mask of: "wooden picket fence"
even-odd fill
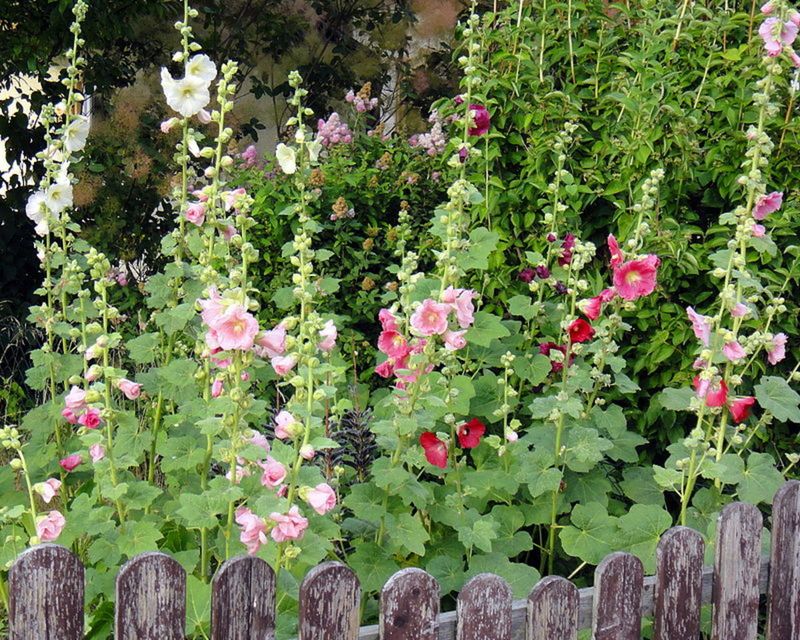
[[[766,640],[800,640],[800,481],[789,481],[775,495],[772,513],[772,544],[769,558],[761,558],[762,516],[755,506],[739,503],[727,505],[718,520],[714,567],[703,568],[704,542],[699,534],[682,526],[669,530],[658,543],[656,576],[645,578],[641,561],[628,553],[613,553],[596,568],[594,588],[580,589],[561,577],[544,577],[525,600],[513,601],[509,584],[493,574],[481,574],[471,579],[459,593],[456,612],[439,613],[439,586],[434,578],[418,568],[404,569],[390,578],[381,592],[380,625],[359,627],[360,587],[354,572],[339,562],[327,562],[310,571],[300,586],[299,639],[304,640],[577,640],[578,630],[591,627],[593,640],[640,640],[642,616],[653,616],[655,640],[699,640],[701,605],[712,603],[712,640],[756,640],[758,630],[760,594],[766,594]],[[67,548],[44,543],[21,554],[9,572],[10,640],[77,640],[83,637],[84,568]],[[178,562],[163,553],[140,554],[122,567],[116,581],[115,640],[183,640],[186,599],[185,572]],[[212,584],[211,640],[275,640],[275,577],[271,568],[259,558],[237,557],[222,565]]]

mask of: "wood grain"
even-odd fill
[[[701,535],[695,531],[684,527],[675,527],[666,532],[660,541],[657,550],[657,565],[655,589],[655,605],[654,640],[696,640],[700,635],[700,614],[701,610],[704,543]]]
[[[528,599],[527,640],[577,640],[578,628],[578,614],[580,602],[578,589],[570,582],[564,578],[555,576],[549,576],[539,581],[534,587]]]
[[[456,640],[512,640],[512,591],[507,582],[496,575],[485,573],[474,577],[462,588],[457,601],[457,619]]]
[[[381,591],[380,614],[380,636],[382,640],[437,640],[436,622],[439,611],[440,596],[438,582],[430,575],[421,569],[409,568],[395,573],[386,583]]]
[[[275,640],[275,574],[271,567],[262,559],[249,556],[239,556],[226,561],[216,573],[212,583],[212,640]]]
[[[360,585],[353,571],[340,562],[326,562],[314,568],[307,574],[300,587],[299,618],[299,640],[357,640],[359,635],[359,625]]]
[[[786,483],[777,493],[773,501],[772,522],[771,570],[767,604],[767,640],[797,640],[800,636],[800,481],[795,480]]]
[[[641,605],[643,585],[643,567],[641,561],[633,555],[619,552],[609,555],[599,564],[595,572],[595,590],[593,620],[592,626],[593,640],[639,640],[641,632]]]

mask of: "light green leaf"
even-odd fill
[[[466,271],[471,269],[486,270],[488,267],[488,257],[496,248],[499,236],[496,232],[491,231],[484,227],[479,227],[472,230],[469,235],[469,247],[467,251],[458,254],[457,259],[458,265]]]
[[[586,505],[576,505],[572,513],[572,524],[564,527],[559,534],[560,541],[566,553],[590,564],[596,565],[607,555],[615,549],[618,542],[618,531],[616,519],[608,514],[605,507],[597,503],[590,503]]]
[[[747,461],[747,466],[742,478],[737,487],[738,500],[754,504],[758,504],[762,502],[771,503],[776,491],[780,488],[784,480],[783,476],[776,468],[774,459],[767,453],[751,453]]]
[[[121,551],[128,557],[133,557],[141,553],[158,550],[158,542],[163,536],[156,525],[151,522],[145,521],[126,521],[121,526],[118,541],[118,545]]]
[[[656,505],[650,505],[636,504],[631,507],[627,514],[620,517],[618,523],[624,548],[640,558],[643,563],[647,573],[653,573],[655,569],[655,559],[656,549],[662,533],[672,525],[672,518],[666,510]]]
[[[761,378],[760,383],[755,386],[755,395],[760,406],[774,415],[778,421],[789,421],[800,424],[800,395],[789,386],[785,379],[775,376],[766,376]]]
[[[488,347],[493,340],[505,337],[510,335],[509,331],[502,323],[502,319],[491,313],[484,311],[478,311],[475,315],[475,321],[472,327],[468,331],[465,337],[470,344],[474,344],[480,346]]]
[[[406,550],[411,553],[421,556],[425,556],[425,544],[430,538],[420,519],[416,516],[406,512],[396,516],[392,514],[387,514],[387,529],[393,542],[399,547]]]
[[[348,564],[357,574],[362,589],[368,593],[378,593],[391,576],[400,569],[399,565],[388,555],[386,547],[378,545],[372,542],[361,542],[357,547],[354,553],[350,554],[347,559]]]
[[[507,581],[511,587],[514,597],[519,599],[526,597],[541,576],[536,569],[526,564],[513,562],[501,553],[493,553],[485,555],[476,555],[470,560],[467,578],[482,573],[492,573],[501,577]]]

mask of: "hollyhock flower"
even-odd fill
[[[38,235],[45,236],[49,230],[49,224],[48,220],[49,214],[49,210],[46,203],[46,195],[41,191],[37,191],[30,196],[26,204],[26,216],[35,223],[35,230]]]
[[[206,54],[196,54],[189,59],[185,66],[185,76],[193,78],[205,84],[210,84],[216,78],[217,70],[215,63]]]
[[[481,437],[484,435],[486,428],[482,422],[475,417],[466,423],[460,425],[457,430],[457,436],[461,447],[467,449],[475,448],[479,445]]]
[[[188,150],[191,155],[196,158],[200,158],[201,152],[198,142],[195,138],[189,138],[187,145]]]
[[[654,291],[657,279],[657,270],[660,264],[659,257],[652,255],[648,255],[643,258],[625,262],[614,269],[613,278],[614,287],[618,295],[626,300],[635,300],[641,297],[648,295]]]
[[[44,202],[48,210],[56,215],[60,213],[65,209],[72,206],[73,202],[73,186],[67,177],[59,177],[59,179],[49,186],[44,195]]]
[[[283,464],[273,458],[268,456],[265,462],[258,463],[262,470],[261,483],[264,487],[269,487],[274,488],[279,486],[285,480],[287,473],[287,469]]]
[[[379,335],[377,344],[379,351],[385,354],[391,358],[398,359],[403,357],[409,353],[410,349],[404,336],[395,330],[384,330]]]
[[[467,147],[465,146],[461,146],[458,151],[458,158],[460,163],[465,163],[469,155],[469,151]]]
[[[610,266],[615,267],[623,263],[624,257],[618,242],[613,234],[610,234],[607,239],[607,244],[611,255]]]
[[[549,357],[552,351],[557,351],[566,356],[566,347],[552,342],[548,342],[539,344],[539,353]],[[551,357],[551,372],[557,373],[563,370],[563,361],[556,360]],[[569,365],[574,360],[574,356],[570,355]]]
[[[410,321],[411,327],[423,336],[442,335],[448,328],[448,317],[450,310],[450,305],[438,303],[432,299],[428,298],[418,307],[412,315]]]
[[[474,321],[474,306],[472,301],[477,295],[474,290],[460,289],[456,289],[450,286],[442,293],[442,302],[450,304],[455,312],[459,326],[463,329],[470,327]]]
[[[704,398],[706,406],[711,407],[720,407],[727,404],[728,390],[726,382],[722,379],[718,380],[713,383],[698,376],[693,379],[693,385],[699,398]]]
[[[253,431],[253,434],[248,441],[252,445],[259,447],[264,450],[265,453],[269,453],[271,449],[268,439],[265,435],[257,431]]]
[[[731,404],[729,408],[730,408],[731,415],[735,424],[739,424],[748,418],[750,414],[751,408],[755,405],[756,401],[754,397],[743,397],[735,399]]]
[[[247,311],[244,306],[238,303],[234,303],[228,307],[224,313],[215,320],[211,327],[216,342],[222,350],[248,350],[253,347],[255,338],[258,332],[258,323],[254,316]]]
[[[197,114],[198,121],[202,124],[209,124],[211,121],[211,114],[205,109],[201,109]]]
[[[94,408],[88,408],[78,419],[78,424],[92,430],[98,428],[102,423],[102,419],[99,410]]]
[[[197,226],[201,226],[204,222],[205,216],[205,206],[201,203],[192,203],[186,208],[185,217],[188,221]]]
[[[381,326],[384,331],[394,331],[398,330],[398,323],[396,318],[390,310],[384,308],[380,310],[378,316]]]
[[[512,443],[517,442],[519,437],[518,433],[509,428],[505,430],[504,436],[507,442]]]
[[[283,173],[289,175],[294,174],[297,170],[296,157],[296,153],[294,149],[282,143],[277,145],[276,152],[276,159]]]
[[[587,322],[581,318],[578,318],[568,325],[568,333],[571,343],[581,343],[590,340],[595,334],[594,328]]]
[[[774,10],[775,6],[773,0],[770,0],[764,4],[760,8],[760,10],[763,15],[767,15],[771,14]]]
[[[217,398],[221,396],[224,390],[223,380],[219,378],[215,378],[211,386],[211,398]]]
[[[453,331],[447,330],[443,336],[444,340],[445,348],[450,351],[460,350],[465,347],[467,343],[465,337],[466,330]]]
[[[240,155],[241,160],[243,161],[246,167],[251,167],[257,164],[258,160],[258,155],[257,148],[253,145],[249,145]]]
[[[204,324],[210,327],[214,325],[219,317],[224,313],[226,306],[226,302],[218,292],[217,287],[211,287],[208,294],[208,298],[198,300],[201,310],[201,318]]]
[[[142,385],[123,378],[117,382],[117,386],[127,399],[134,400],[140,397],[141,393],[141,387]]]
[[[32,488],[34,492],[41,496],[42,500],[48,505],[59,490],[62,484],[60,480],[54,478],[50,478],[43,482],[35,484]]]
[[[315,457],[316,453],[315,449],[310,444],[306,444],[301,446],[299,453],[302,458],[309,461]]]
[[[65,471],[70,472],[82,464],[83,460],[81,454],[72,454],[60,460],[59,464]]]
[[[533,269],[529,267],[527,267],[518,272],[518,279],[523,282],[528,283],[532,282],[534,278],[535,273]]]
[[[70,391],[65,398],[65,407],[75,412],[82,412],[86,407],[86,391],[77,386],[72,386]]]
[[[419,439],[420,445],[423,447],[425,456],[428,462],[433,465],[444,469],[447,465],[448,451],[447,444],[441,440],[432,432],[427,431],[422,433]]]
[[[298,432],[301,427],[300,423],[295,418],[291,413],[285,410],[281,410],[275,417],[275,421],[276,425],[275,430],[275,437],[282,440],[285,439],[291,439],[298,435]]]
[[[384,378],[390,378],[394,373],[394,365],[395,361],[391,358],[387,358],[386,360],[375,367],[375,372],[380,376]]]
[[[176,124],[180,121],[178,118],[172,117],[160,123],[160,131],[165,134],[169,133],[169,132],[174,126]]]
[[[234,484],[239,484],[243,479],[252,475],[251,470],[246,466],[246,462],[242,457],[237,457],[237,464],[233,467],[229,468],[225,475],[226,479]]]
[[[85,146],[90,128],[89,120],[86,116],[78,115],[74,115],[64,131],[64,145],[67,151],[71,153],[76,153],[82,150]]]
[[[769,194],[765,194],[759,197],[753,209],[752,215],[757,220],[764,220],[766,216],[779,210],[782,207],[783,193],[775,191]],[[796,26],[794,30],[798,30]]]
[[[94,444],[89,447],[89,452],[92,462],[96,463],[101,460],[105,457],[105,451],[104,447],[100,444]]]
[[[240,507],[236,510],[235,521],[241,527],[240,540],[246,547],[249,555],[255,555],[258,551],[260,546],[267,543],[267,526],[264,520],[256,515],[249,509],[245,507]]]
[[[561,253],[558,259],[558,264],[561,266],[566,266],[570,264],[572,259],[572,251],[575,245],[576,236],[571,233],[567,233],[561,245]]]
[[[471,125],[468,130],[469,136],[480,136],[485,134],[489,131],[490,125],[490,115],[488,111],[483,105],[471,104],[469,106]]]
[[[232,209],[236,210],[240,209],[242,198],[248,194],[245,189],[241,187],[233,190],[223,192],[222,197],[226,211],[230,211]]]
[[[61,413],[62,416],[69,424],[74,425],[78,423],[78,417],[70,408],[64,408]]]
[[[699,357],[693,361],[692,368],[696,370],[700,370],[704,369],[708,366],[708,362],[704,359]]]
[[[798,34],[798,25],[791,21],[782,23],[780,19],[776,17],[769,17],[761,25],[758,32],[764,43],[765,50],[769,56],[774,57],[780,55],[784,46],[791,46]]]
[[[766,230],[765,226],[757,223],[753,223],[751,230],[753,237],[760,238],[766,236]]]
[[[166,68],[161,69],[161,82],[167,104],[174,110],[186,118],[196,115],[199,111],[207,106],[210,100],[209,83],[194,76],[187,76],[179,80],[174,80]]]
[[[273,329],[260,332],[255,339],[254,351],[259,357],[272,359],[285,353],[287,332],[284,325],[280,323]]]
[[[237,229],[232,225],[227,225],[222,231],[222,235],[226,242],[231,242],[232,238],[239,235]]]
[[[543,280],[549,278],[551,274],[549,269],[544,265],[538,265],[535,270],[535,273],[537,277]]]
[[[287,356],[278,356],[271,358],[270,362],[273,368],[278,375],[283,376],[289,373],[293,369],[297,362],[296,356],[292,355]]]
[[[774,366],[785,358],[785,346],[788,339],[785,333],[777,333],[773,338],[770,345],[767,347],[768,361]]]
[[[60,535],[66,523],[64,516],[58,510],[54,510],[37,519],[36,526],[36,533],[41,542],[45,543],[55,541]]]
[[[91,365],[87,371],[84,377],[89,382],[93,382],[99,379],[103,372],[103,369],[98,365]]]
[[[324,515],[335,507],[337,500],[335,491],[326,483],[321,483],[307,492],[306,500],[311,507],[320,515]]]
[[[749,309],[747,305],[740,302],[741,303],[736,303],[730,311],[731,317],[746,317],[749,313]]]
[[[333,321],[334,320],[328,320],[319,334],[322,339],[318,344],[318,348],[322,351],[328,353],[335,347],[338,334],[337,329]]]
[[[270,514],[269,518],[276,523],[271,532],[272,539],[277,543],[293,540],[298,540],[303,537],[305,531],[308,526],[308,520],[300,514],[298,507],[296,505],[291,507],[286,515],[274,512]]]
[[[698,314],[690,305],[686,310],[691,323],[693,331],[698,340],[705,346],[709,346],[711,331],[711,318]]]
[[[568,293],[568,289],[566,285],[561,281],[557,281],[553,286],[555,292],[560,295],[564,295]]]
[[[726,343],[722,349],[723,354],[730,362],[736,362],[746,357],[746,352],[738,342],[734,340]]]
[[[616,293],[613,289],[604,289],[599,295],[592,298],[582,300],[577,303],[579,310],[591,320],[595,320],[600,316],[603,305],[615,297]]]

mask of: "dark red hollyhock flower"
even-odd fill
[[[488,111],[484,106],[470,103],[469,108],[473,115],[473,126],[468,130],[469,136],[480,136],[486,134],[490,127],[490,115]]]
[[[461,95],[457,95],[456,97],[455,95],[454,101],[456,105],[460,105],[463,104],[464,100],[463,96]]]
[[[561,266],[565,266],[570,264],[572,257],[572,250],[575,245],[575,235],[571,233],[567,233],[561,245],[562,252],[557,262]]]
[[[419,441],[424,450],[425,456],[428,462],[433,465],[444,469],[447,465],[448,451],[447,445],[432,432],[427,431],[420,435]]]
[[[539,353],[548,357],[553,350],[559,351],[566,356],[566,347],[552,342],[548,342],[539,344]],[[551,359],[551,372],[560,372],[563,368],[563,362],[559,361],[555,361]],[[573,364],[574,356],[570,355],[569,364]]]
[[[551,243],[556,241],[557,239],[557,235],[551,232],[546,237],[547,242]]]
[[[550,272],[548,268],[544,265],[540,265],[536,267],[536,276],[542,279],[546,279],[550,277]]]
[[[518,274],[518,279],[523,282],[529,283],[533,280],[535,273],[533,269],[529,267],[522,269]]]
[[[729,407],[734,423],[739,424],[748,418],[750,414],[751,408],[755,405],[756,401],[754,397],[742,397],[734,400]]]
[[[461,163],[465,162],[469,154],[469,152],[467,148],[463,146],[459,149],[458,156]]]
[[[479,419],[473,417],[470,421],[459,426],[457,431],[457,435],[461,447],[467,449],[475,448],[479,445],[481,437],[484,435],[486,427]]]
[[[563,295],[567,293],[568,289],[564,283],[560,281],[557,281],[554,286],[554,289],[557,294]]]
[[[571,323],[568,328],[571,343],[581,343],[591,339],[595,334],[594,328],[586,321],[580,318],[578,318]]]

